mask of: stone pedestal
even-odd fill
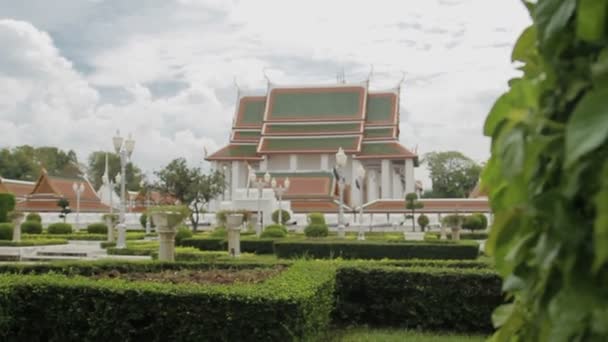
[[[107,237],[107,241],[109,242],[113,242],[114,240],[114,228],[113,221],[111,217],[106,217],[105,219],[105,223],[108,228]]]
[[[227,216],[227,222],[228,244],[228,252],[230,256],[235,257],[240,257],[240,227],[243,221],[243,214],[231,214]]]
[[[446,240],[447,238],[446,227],[442,224],[440,228],[441,229],[440,240]]]
[[[169,217],[171,213],[158,212],[160,213],[154,213],[151,215],[156,226],[156,229],[159,236],[159,252],[158,261],[175,261],[175,239],[177,222],[169,222],[171,221]]]
[[[15,242],[21,242],[21,223],[23,222],[24,218],[22,214],[18,215],[14,215],[14,216],[12,221],[14,226],[13,229],[13,236],[12,241]]]
[[[456,241],[460,240],[460,233],[461,229],[458,227],[453,227],[451,228],[452,234],[452,240]]]
[[[121,223],[117,225],[118,235],[116,246],[118,248],[126,248],[126,225],[123,223]]]

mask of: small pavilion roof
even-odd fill
[[[398,95],[394,92],[372,93],[368,94],[367,105],[367,114],[365,118],[366,127],[369,126],[375,126],[396,125],[398,122]]]
[[[261,131],[259,130],[249,130],[239,129],[237,130],[233,130],[231,140],[231,142],[255,142],[257,143],[260,139],[261,135]]]
[[[335,182],[333,173],[329,172],[282,172],[278,173],[271,173],[271,176],[277,180],[278,184],[282,184],[287,177],[290,181],[290,186],[284,194],[282,198],[289,199],[301,199],[305,198],[310,199],[325,199],[334,197],[334,192]],[[257,177],[263,177],[264,172],[258,172]]]
[[[223,148],[207,157],[206,160],[214,161],[217,160],[261,160],[262,158],[256,154],[257,144],[241,144],[231,143]]]
[[[239,99],[234,125],[234,128],[261,128],[265,109],[266,100],[266,96],[244,96]]]
[[[295,213],[308,213],[312,212],[331,213],[337,213],[339,207],[339,203],[335,200],[331,199],[325,200],[291,200],[291,210]],[[351,210],[345,204],[344,206],[345,210]]]
[[[0,176],[0,193],[5,192],[11,193],[17,198],[23,198],[31,192],[34,187],[35,182],[24,181],[11,179],[1,178]]]
[[[368,126],[365,129],[363,137],[365,141],[380,140],[397,139],[398,135],[398,130],[397,126],[382,127]]]
[[[266,136],[261,138],[258,148],[258,152],[263,154],[270,153],[334,153],[341,147],[348,153],[358,152],[360,148],[362,139],[360,134],[355,136],[327,136],[305,137],[270,137]]]

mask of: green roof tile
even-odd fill
[[[261,153],[274,152],[298,152],[321,151],[336,151],[340,147],[348,151],[356,151],[360,140],[360,136],[354,137],[330,137],[308,138],[282,138],[264,137],[262,142]]]
[[[234,133],[234,139],[237,140],[253,140],[251,139],[259,140],[261,133],[260,131],[237,131],[235,132]]]
[[[367,106],[366,123],[376,124],[377,123],[381,124],[392,123],[395,121],[394,114],[395,116],[396,95],[392,94],[370,94],[367,99]]]
[[[246,126],[244,127],[260,126],[262,125],[263,117],[264,116],[266,97],[243,97],[240,101],[237,116],[236,126],[239,127]]]
[[[207,158],[207,160],[228,159],[257,159],[258,157],[256,153],[257,147],[256,145],[241,145],[231,144],[216,152]]]
[[[388,156],[394,157],[405,158],[411,158],[416,157],[415,154],[410,151],[397,142],[384,142],[382,143],[363,143],[361,148],[361,152],[356,156],[359,158],[380,158]]]
[[[320,133],[318,134],[336,132],[359,133],[361,128],[361,123],[329,123],[327,124],[313,124],[297,125],[275,124],[267,124],[263,134],[303,134]]]
[[[319,88],[287,89],[276,89],[271,92],[270,104],[268,120],[354,120],[361,119],[362,115],[362,98],[365,94],[365,89],[361,87],[346,87],[342,88]]]
[[[394,128],[392,127],[390,128],[366,128],[364,132],[364,138],[371,138],[369,139],[378,138],[393,138]]]

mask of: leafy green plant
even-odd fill
[[[424,205],[422,202],[418,201],[418,195],[414,192],[406,194],[405,199],[405,205],[406,209],[410,210],[410,217],[412,222],[412,226],[414,230],[416,226],[414,216],[415,218],[415,213],[416,209],[420,209],[424,207]],[[424,231],[424,227],[421,226],[422,231]]]
[[[265,228],[261,235],[261,238],[282,238],[286,236],[287,232],[286,228],[282,225],[274,224],[276,225],[270,225],[266,227]]]
[[[327,237],[329,234],[329,230],[327,225],[323,223],[324,224],[316,223],[312,223],[305,227],[304,232],[305,236],[308,237],[315,237],[313,238],[322,237]]]
[[[227,238],[227,231],[225,227],[223,226],[219,227],[217,227],[211,232],[210,237],[215,238]]]
[[[176,244],[179,244],[183,239],[190,238],[194,235],[192,231],[188,226],[182,225],[177,230],[177,232],[175,236],[175,240]]]
[[[87,232],[90,234],[107,234],[108,230],[108,228],[105,223],[92,223],[87,226]]]
[[[322,213],[312,212],[314,213],[309,213],[307,217],[310,224],[326,224],[325,218],[323,213]]]
[[[29,220],[25,221],[21,224],[21,230],[23,234],[41,234],[43,230],[43,228],[40,222],[33,220],[32,221]]]
[[[285,210],[281,210],[281,223],[284,224],[288,222],[291,218],[291,216],[289,212]],[[279,211],[277,208],[272,214],[272,220],[273,222],[278,224],[279,222]]]
[[[148,218],[148,214],[144,212],[140,214],[139,221],[142,227],[145,228],[147,223]],[[150,227],[152,228],[156,227],[155,226],[154,222],[151,216],[150,219]]]
[[[524,1],[534,22],[520,36],[512,52],[512,60],[521,63],[522,76],[511,80],[509,90],[496,101],[485,122],[484,134],[492,138],[491,157],[483,173],[482,184],[487,189],[495,217],[486,247],[487,252],[493,256],[497,269],[504,280],[504,289],[513,300],[511,304],[502,306],[494,312],[494,322],[499,328],[494,336],[495,340],[547,341],[608,340],[608,294],[606,285],[608,281],[608,38],[607,24],[608,0],[540,0],[536,2]]]
[[[0,193],[0,223],[6,222],[10,221],[8,219],[8,213],[12,211],[14,208],[16,203],[14,195],[9,193]]]
[[[0,223],[0,240],[11,240],[13,236],[13,229],[14,225],[11,223]]]
[[[483,227],[483,222],[479,215],[470,215],[463,217],[462,226],[462,228],[472,230],[481,230],[485,227]]]
[[[28,213],[26,216],[25,220],[28,221],[35,221],[39,223],[42,223],[42,219],[40,215],[37,213]]]
[[[442,224],[450,228],[460,228],[462,224],[463,220],[463,216],[458,214],[451,214],[453,215],[448,215],[442,218]]]
[[[427,215],[422,214],[418,216],[417,222],[420,227],[421,227],[421,231],[423,231],[424,232],[426,227],[429,225],[430,221]]]
[[[60,212],[59,217],[63,219],[64,223],[65,223],[68,214],[72,212],[69,201],[65,198],[58,199],[57,206],[61,208]]]
[[[47,230],[48,234],[71,234],[73,229],[71,224],[63,223],[53,223],[47,227]]]

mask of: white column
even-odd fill
[[[264,157],[260,162],[260,171],[267,171],[268,169],[268,156],[266,155],[262,157]]]
[[[210,171],[212,172],[216,170],[218,170],[218,166],[217,168],[218,162],[216,161],[211,161],[210,164]]]
[[[232,179],[232,162],[228,162],[230,164],[226,165],[225,178],[225,179],[227,183],[227,187],[225,190],[225,200],[231,200],[232,198],[232,190],[233,186]]]
[[[293,172],[298,170],[298,159],[296,154],[290,154],[289,159],[289,170]]]
[[[378,197],[378,187],[377,178],[378,178],[376,170],[368,170],[367,175],[367,202],[370,202],[377,199]]]
[[[320,169],[323,170],[328,170],[329,168],[329,156],[326,154],[321,154],[320,159]]]
[[[236,197],[236,190],[240,187],[239,178],[240,173],[241,163],[240,161],[232,161],[231,174],[231,200],[235,199]]]
[[[399,173],[397,172],[395,168],[392,168],[392,194],[394,199],[402,199],[404,198],[402,182],[401,181],[401,177]]]
[[[386,199],[391,198],[391,160],[382,160],[381,163],[381,198]]]
[[[408,193],[415,192],[415,183],[414,170],[414,166],[413,159],[406,159],[405,162],[405,193]]]
[[[351,191],[350,198],[351,206],[355,207],[360,205],[361,204],[360,193],[361,189],[358,189],[356,185],[356,181],[358,176],[357,173],[360,163],[358,160],[352,159],[351,168],[351,183],[350,181]],[[359,185],[362,186],[362,184]]]

